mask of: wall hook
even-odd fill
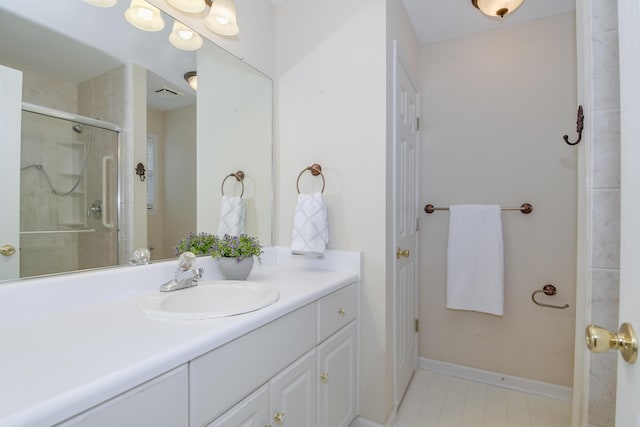
[[[580,104],[578,107],[577,116],[577,123],[576,132],[578,133],[578,137],[577,141],[573,142],[573,143],[569,141],[569,136],[564,134],[563,138],[566,143],[571,146],[576,145],[581,142],[583,128],[584,126],[584,119],[583,108]]]
[[[145,173],[146,172],[144,166],[141,162],[137,164],[135,171],[136,175],[138,175],[140,179],[140,181],[145,181],[146,178]]]
[[[531,298],[536,305],[560,309],[565,309],[569,307],[569,305],[565,304],[562,306],[546,304],[538,302],[534,297],[539,293],[543,293],[548,296],[552,296],[556,295],[557,291],[556,287],[551,284],[546,284],[541,290],[537,290],[532,293]]]

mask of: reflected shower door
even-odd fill
[[[25,277],[114,265],[118,264],[118,133],[83,123],[31,112],[23,110],[22,120],[20,191],[20,277]]]

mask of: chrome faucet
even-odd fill
[[[198,285],[198,280],[202,277],[204,270],[203,268],[195,268],[196,260],[196,256],[191,252],[183,252],[178,259],[178,267],[174,274],[174,278],[165,284],[161,285],[159,290],[162,292],[169,292],[187,288]]]

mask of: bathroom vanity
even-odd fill
[[[281,295],[276,302],[259,310],[235,316],[196,320],[188,320],[149,315],[136,308],[136,302],[153,292],[171,275],[175,261],[130,268],[112,269],[44,279],[36,279],[0,285],[0,337],[2,344],[0,371],[0,426],[27,425],[80,425],[227,426],[252,425],[327,426],[348,426],[358,413],[358,368],[359,253],[329,253],[322,261],[293,257],[285,250],[273,248],[267,252],[264,264],[255,267],[249,279],[275,287]],[[215,263],[209,259],[198,259],[205,270],[205,278],[219,278]]]

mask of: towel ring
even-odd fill
[[[304,172],[309,171],[313,176],[317,176],[320,175],[322,179],[322,186],[321,193],[323,193],[325,189],[325,178],[323,172],[322,174],[322,169],[321,165],[317,164],[314,164],[302,170],[298,176],[296,184],[296,186],[298,194],[300,194],[299,183],[299,181]]]
[[[244,172],[240,170],[235,173],[231,173],[224,178],[222,182],[221,188],[221,192],[224,197],[224,187],[225,183],[228,178],[233,177],[239,182],[241,183],[241,192],[240,197],[241,199],[244,193],[244,183],[243,181],[245,176]]]
[[[543,293],[548,296],[556,295],[557,291],[556,287],[551,284],[545,284],[541,290],[537,290],[532,293],[531,298],[536,305],[560,309],[565,309],[569,307],[569,305],[565,304],[562,306],[546,304],[538,302],[534,297],[539,293]]]

